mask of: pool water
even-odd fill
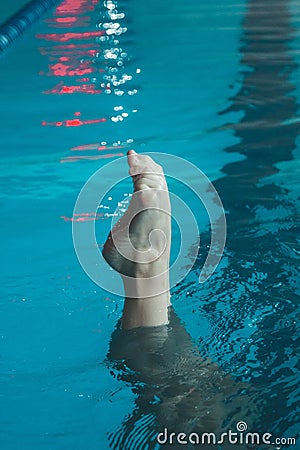
[[[185,384],[193,362],[191,344],[199,350],[200,360],[211,361],[214,368],[256,392],[256,416],[253,422],[241,407],[234,416],[235,421],[248,421],[253,431],[268,433],[280,438],[298,437],[296,445],[283,445],[278,448],[299,448],[299,284],[299,111],[300,91],[298,2],[285,0],[196,2],[149,3],[137,1],[65,0],[33,27],[1,57],[1,198],[2,218],[1,383],[2,387],[0,441],[2,450],[52,449],[92,450],[161,448],[153,439],[153,430],[163,429],[175,405],[160,408],[161,385],[170,386],[169,398],[179,396],[173,381],[179,373]],[[122,310],[123,299],[103,290],[92,282],[79,265],[72,243],[72,222],[93,217],[91,210],[79,218],[72,215],[79,191],[93,173],[115,159],[124,156],[130,147],[143,152],[162,152],[181,157],[198,166],[214,183],[226,210],[228,234],[222,261],[210,279],[201,286],[197,280],[210,243],[209,224],[195,198],[182,190],[182,194],[201,226],[201,245],[197,260],[191,272],[172,291],[172,300],[176,314],[170,327],[159,335],[141,331],[123,337],[116,329]],[[105,240],[115,208],[131,193],[131,181],[125,180],[103,198],[96,219],[97,243],[101,246]],[[190,354],[188,363],[175,374],[166,366],[158,374],[159,364],[169,359],[174,364],[173,355]],[[137,357],[136,338],[157,358],[145,367]],[[168,334],[170,345],[152,350],[152,343],[164,341]],[[175,223],[173,253],[178,249],[179,231]],[[189,392],[195,387],[191,376]],[[175,427],[180,430],[180,416]]]

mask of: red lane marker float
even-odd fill
[[[81,161],[82,160],[96,160],[109,158],[118,157],[124,156],[124,153],[116,153],[112,154],[108,154],[92,156],[70,156],[60,160],[60,163],[73,162]]]

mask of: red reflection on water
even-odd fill
[[[81,13],[85,11],[90,11],[94,10],[94,5],[99,1],[97,0],[65,0],[56,8],[55,13],[55,15],[59,15],[68,14],[72,13],[75,14]]]
[[[75,214],[71,217],[64,216],[60,216],[60,218],[67,222],[79,222],[94,221],[102,219],[104,215],[103,213],[83,213],[79,214]]]
[[[41,125],[44,126],[54,126],[58,127],[62,126],[71,127],[71,126],[75,127],[89,124],[93,124],[97,123],[106,122],[107,120],[106,118],[102,118],[89,120],[83,120],[83,121],[77,118],[75,119],[68,119],[63,121],[51,122],[42,121]]]
[[[69,52],[65,52],[64,55],[66,57],[71,58],[75,61],[76,57],[89,56],[94,58],[97,54],[97,50],[93,49],[92,49],[84,51],[85,50],[73,50]],[[55,60],[55,57],[59,56],[58,60],[59,59],[61,58],[62,51],[60,50],[49,50],[48,52],[46,48],[40,48],[40,52],[43,56],[45,55],[49,56],[49,60],[50,60],[52,56],[52,60]],[[105,70],[100,70],[101,73]]]
[[[86,16],[82,17],[61,17],[46,19],[45,21],[46,23],[50,23],[52,27],[57,28],[62,28],[79,27],[88,26],[90,23],[90,18]]]
[[[40,75],[53,76],[61,76],[59,77],[68,76],[74,76],[90,74],[95,70],[94,68],[90,67],[91,63],[90,61],[85,61],[80,63],[78,67],[74,66],[76,65],[69,64],[65,64],[62,62],[58,62],[49,66],[50,72],[48,73],[40,72]],[[67,62],[66,59],[68,60],[71,58],[64,58],[63,62]],[[63,59],[59,57],[60,61]]]
[[[108,154],[92,156],[93,155],[75,156],[71,156],[64,158],[59,161],[62,163],[71,162],[75,162],[83,160],[96,160],[110,158],[121,156],[124,156],[124,153],[114,153],[112,154]]]
[[[73,23],[77,21],[79,19],[75,17],[65,17],[63,18],[59,18],[49,19],[45,22],[51,23],[55,22],[60,23]]]
[[[95,85],[93,84],[72,85],[70,86],[63,85],[63,83],[62,82],[47,91],[43,91],[44,94],[70,94],[77,93],[94,94],[98,94],[102,93],[102,90],[96,89]]]
[[[104,31],[100,31],[80,32],[60,33],[56,33],[38,34],[35,36],[39,39],[42,39],[52,41],[61,42],[65,42],[69,40],[76,39],[89,39],[95,37],[100,36],[104,34]]]
[[[102,61],[102,67],[97,67],[94,63],[94,59],[101,50],[101,42],[97,37],[105,35],[105,31],[97,29],[95,25],[91,30],[91,18],[88,11],[94,10],[100,0],[65,0],[56,8],[54,16],[45,20],[49,27],[48,33],[36,34],[36,38],[51,42],[39,48],[40,53],[48,58],[48,70],[38,74],[49,77],[57,77],[54,87],[43,92],[45,94],[54,94],[58,95],[82,93],[87,94],[100,94],[104,91],[98,88],[95,81],[99,73],[104,73],[108,61]],[[114,158],[124,156],[124,153],[116,153],[125,146],[109,146],[98,143],[75,146],[71,148],[72,152],[81,152],[83,153],[62,158],[60,163],[88,160],[92,161],[104,158]],[[83,120],[77,106],[73,118],[57,121],[42,121],[41,126],[64,127],[76,127],[108,122],[106,117]],[[87,215],[75,218],[79,221],[95,219]],[[65,221],[73,219],[63,216]],[[65,28],[60,31],[56,28]]]
[[[71,151],[82,151],[95,150],[100,151],[109,150],[113,150],[123,148],[125,147],[120,145],[112,146],[101,145],[100,143],[96,143],[94,144],[90,144],[82,145],[74,147],[71,148]]]
[[[43,55],[53,54],[51,52],[53,51],[57,51],[54,54],[61,54],[62,52],[62,50],[72,50],[72,52],[70,52],[70,55],[73,55],[73,50],[75,50],[79,49],[86,48],[90,49],[91,44],[79,44],[75,43],[77,44],[55,45],[57,46],[45,47],[41,47],[39,48],[39,52]]]

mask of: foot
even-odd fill
[[[170,218],[170,203],[167,185],[162,168],[147,155],[139,155],[131,149],[127,155],[129,171],[133,181],[134,191],[127,211],[110,232],[102,253],[108,264],[126,278],[142,279],[156,277],[166,273],[168,278],[171,233]]]

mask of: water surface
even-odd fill
[[[153,438],[153,433],[171,413],[154,405],[157,389],[142,375],[123,373],[117,363],[111,375],[111,351],[116,335],[114,331],[122,310],[122,301],[94,285],[79,266],[72,244],[71,229],[73,208],[79,191],[90,175],[109,161],[122,156],[132,146],[138,151],[158,151],[180,156],[196,164],[213,180],[225,206],[228,225],[228,238],[221,266],[205,285],[198,286],[198,274],[206,255],[209,236],[207,220],[202,223],[200,254],[194,269],[172,292],[174,308],[181,321],[177,322],[177,334],[189,332],[188,342],[199,350],[199,358],[208,358],[238,383],[245,383],[255,390],[257,410],[254,419],[238,414],[234,419],[247,421],[259,431],[290,437],[298,434],[299,393],[297,323],[299,316],[299,162],[298,118],[299,86],[299,41],[298,6],[296,2],[278,1],[218,2],[211,5],[194,1],[147,5],[137,1],[115,3],[117,18],[108,17],[114,3],[90,0],[66,1],[9,49],[1,60],[1,193],[3,250],[2,277],[1,377],[2,385],[1,443],[4,450],[21,449],[79,449],[137,448]],[[130,181],[102,201],[97,222],[98,243],[103,244],[116,204],[130,193]],[[163,374],[166,385],[170,378],[169,398],[179,395],[169,365]],[[120,347],[123,359],[132,360],[135,355]],[[189,205],[199,217],[198,206],[191,197]],[[135,426],[137,418],[144,418],[146,423]],[[187,347],[179,345],[178,354]],[[153,402],[151,421],[148,415]],[[180,427],[181,419],[173,426]]]

